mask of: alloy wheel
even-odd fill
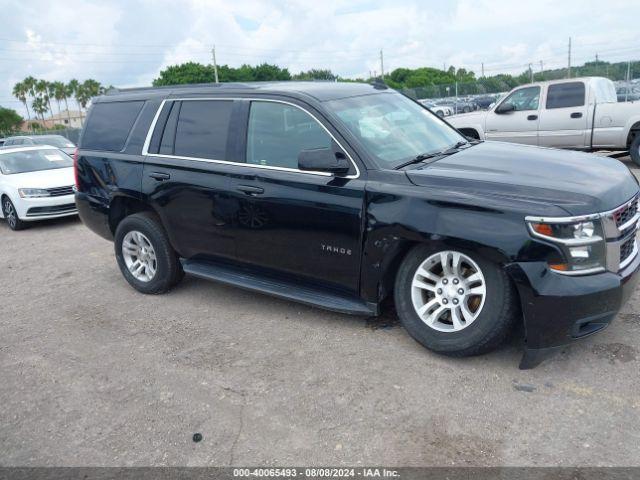
[[[123,239],[122,244],[122,255],[129,272],[138,280],[144,282],[149,282],[154,278],[157,270],[157,260],[155,251],[152,244],[146,236],[138,231],[132,230],[127,233]]]
[[[15,210],[10,200],[6,198],[4,205],[4,214],[7,221],[9,225],[12,229],[15,228],[17,221],[17,215]]]
[[[413,277],[411,288],[412,303],[419,318],[429,327],[442,332],[457,332],[471,325],[477,318],[482,310],[486,296],[486,285],[485,278],[479,266],[468,256],[459,252],[449,250],[436,253],[428,257],[417,269]]]

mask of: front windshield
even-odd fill
[[[381,167],[392,168],[421,154],[435,153],[446,149],[465,139],[461,135],[423,107],[398,93],[388,92],[334,100],[326,102],[327,108],[337,115],[351,132],[363,143],[369,154],[373,156]]]
[[[60,148],[72,148],[76,146],[69,140],[62,136],[54,135],[56,136],[41,136],[33,137],[34,143],[41,145],[49,145]]]
[[[16,174],[39,171],[71,167],[73,166],[73,161],[68,155],[61,151],[56,149],[42,149],[38,150],[30,150],[7,153],[0,153],[0,172],[6,175]]]

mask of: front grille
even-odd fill
[[[73,188],[73,186],[65,186],[63,187],[59,187],[46,189],[49,194],[49,196],[54,197],[60,196],[71,195],[74,193]]]
[[[632,236],[632,237],[625,241],[620,247],[620,263],[621,263],[629,257],[632,253],[634,249],[635,241],[635,236]]]
[[[631,201],[613,212],[613,217],[615,221],[617,228],[623,225],[633,218],[637,214],[638,210],[638,201],[637,197]]]
[[[44,207],[33,207],[28,210],[26,215],[27,217],[34,216],[55,215],[72,212],[76,210],[76,204],[74,203],[60,205]]]

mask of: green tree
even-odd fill
[[[0,107],[0,132],[11,133],[19,129],[20,126],[24,120],[15,110],[7,108]]]
[[[24,106],[27,112],[28,121],[30,119],[30,113],[27,100],[27,95],[29,94],[29,90],[27,86],[24,82],[19,82],[14,85],[13,90],[13,96],[17,98]]]
[[[40,114],[43,124],[45,120],[44,115],[48,110],[48,107],[46,102],[42,96],[36,96],[32,102],[32,106],[33,110],[36,114]]]
[[[213,68],[194,62],[188,62],[183,64],[171,66],[160,72],[160,77],[153,80],[153,85],[157,86],[182,84],[205,83],[211,83],[215,80]]]
[[[292,80],[320,80],[333,81],[338,79],[338,76],[332,73],[332,71],[328,69],[312,69],[307,71],[296,74],[292,76]]]

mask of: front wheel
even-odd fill
[[[9,198],[5,196],[2,201],[3,214],[5,218],[10,229],[16,231],[21,230],[27,227],[27,223],[21,220],[18,215],[15,207]]]
[[[640,132],[639,132],[635,135],[634,139],[631,144],[630,149],[630,155],[632,160],[636,165],[640,166]]]
[[[518,310],[514,288],[506,274],[499,266],[471,252],[460,250],[447,250],[435,251],[425,246],[418,246],[408,253],[398,271],[394,292],[396,309],[401,322],[410,335],[424,346],[436,352],[452,356],[469,356],[485,353],[495,348],[505,339],[515,322]]]
[[[140,292],[147,294],[159,294],[168,291],[181,280],[184,274],[177,255],[173,249],[165,232],[157,217],[150,213],[138,213],[125,218],[118,226],[116,230],[114,246],[117,262],[123,275],[130,285]]]

